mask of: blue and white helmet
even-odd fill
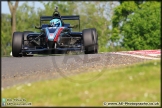
[[[61,27],[62,26],[61,21],[60,19],[53,19],[50,21],[50,25],[54,27]]]

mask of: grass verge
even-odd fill
[[[103,73],[100,77],[93,81],[88,83],[82,83],[72,82],[64,78],[57,79],[53,80],[42,81],[29,84],[22,85],[18,85],[13,87],[2,90],[2,98],[12,98],[10,99],[18,98],[22,98],[26,99],[27,102],[32,102],[33,107],[34,106],[89,106],[103,106],[103,102],[156,102],[160,102],[160,61],[155,60],[157,61],[151,61],[144,63],[137,64],[130,66],[123,67],[116,69],[106,69],[102,71]],[[90,78],[88,77],[94,75],[98,75],[98,72],[87,72],[89,73],[78,74],[80,75],[70,76],[76,79]]]

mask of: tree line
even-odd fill
[[[160,40],[160,10],[161,6],[159,1],[143,1],[139,2],[133,1],[121,1],[119,6],[114,7],[112,6],[116,4],[112,1],[103,2],[93,1],[95,2],[89,1],[80,1],[76,2],[72,1],[63,1],[65,2],[57,1],[49,1],[45,3],[41,1],[40,2],[44,7],[44,9],[40,7],[36,10],[33,5],[29,5],[26,1],[20,7],[15,2],[15,6],[12,1],[9,4],[9,8],[12,14],[7,14],[1,13],[2,22],[1,31],[1,56],[7,56],[11,53],[12,37],[12,32],[17,31],[23,31],[30,30],[28,31],[40,32],[34,28],[35,25],[39,25],[40,16],[44,15],[49,16],[47,15],[52,15],[55,6],[59,6],[59,11],[61,15],[80,15],[81,25],[81,29],[92,28],[96,28],[98,33],[99,38],[99,51],[102,52],[125,50],[153,49],[159,49],[161,45]],[[13,10],[16,13],[14,18]],[[75,21],[70,23],[75,24]]]

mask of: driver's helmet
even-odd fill
[[[60,19],[53,19],[50,21],[50,25],[54,27],[61,27],[62,26],[61,21]]]

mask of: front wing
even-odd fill
[[[68,51],[80,51],[83,49],[79,47],[80,48],[74,47],[76,48],[53,48],[47,49],[49,48],[35,49],[22,49],[22,53],[26,53],[35,54],[50,54],[48,53],[52,54],[55,54],[57,52],[64,53]]]

